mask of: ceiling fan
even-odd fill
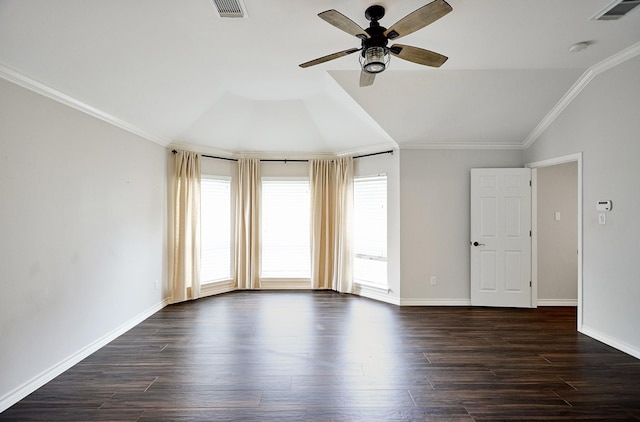
[[[436,0],[414,11],[397,22],[388,29],[379,24],[379,20],[384,17],[385,11],[384,6],[376,5],[368,7],[365,12],[366,19],[370,21],[370,26],[366,29],[361,28],[358,24],[339,12],[333,9],[319,13],[318,16],[329,23],[349,34],[361,39],[361,47],[348,49],[312,60],[298,65],[305,68],[322,63],[361,51],[360,58],[361,68],[360,83],[361,87],[372,85],[375,79],[375,75],[385,70],[388,66],[390,59],[390,54],[405,60],[432,67],[439,67],[449,58],[438,53],[420,48],[401,44],[394,44],[387,48],[388,40],[394,40],[414,32],[432,23],[452,11],[452,7],[444,0]]]

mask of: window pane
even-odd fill
[[[354,279],[387,286],[387,281],[387,180],[386,175],[358,178],[354,179]]]
[[[383,261],[356,257],[354,260],[354,279],[377,284],[386,285],[387,283],[387,262]]]
[[[261,212],[261,278],[310,278],[310,197],[308,180],[262,180]]]
[[[201,277],[202,283],[231,279],[231,180],[203,177],[201,181]]]

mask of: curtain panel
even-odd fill
[[[173,156],[173,164],[171,198],[173,204],[172,209],[172,224],[170,228],[169,248],[171,252],[169,257],[171,302],[175,303],[198,298],[200,293],[200,209],[201,183],[200,156],[196,153],[185,151],[177,151]]]
[[[310,160],[309,165],[311,193],[311,260],[312,288],[317,289],[329,289],[344,293],[353,293],[352,251],[351,242],[353,199],[353,157],[332,160]]]
[[[236,207],[235,262],[235,271],[236,289],[253,289],[260,288],[259,250],[260,216],[260,189],[261,185],[260,174],[260,159],[238,159],[238,186]]]

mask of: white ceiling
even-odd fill
[[[357,53],[303,70],[297,64],[358,45],[359,41],[315,16],[332,7],[366,28],[365,9],[372,4],[382,4],[387,10],[381,24],[387,27],[430,0],[321,0],[310,2],[291,0],[245,0],[248,19],[220,18],[210,0],[0,0],[0,74],[12,73],[67,96],[164,144],[179,144],[206,151],[285,153],[350,153],[388,147],[521,147],[529,135],[587,69],[640,41],[640,9],[617,21],[594,21],[589,18],[615,2],[611,0],[449,0],[454,12],[399,41],[445,54],[450,59],[438,70],[393,58],[389,69],[378,76],[373,87],[358,88],[359,68]],[[569,53],[569,45],[586,40],[593,44],[581,53]]]

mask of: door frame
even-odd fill
[[[531,297],[532,303],[532,307],[537,307],[538,289],[538,263],[537,244],[538,240],[537,229],[537,216],[538,212],[537,189],[537,169],[562,164],[573,162],[577,162],[577,226],[577,248],[578,252],[577,285],[577,330],[582,333],[583,311],[583,202],[582,198],[583,194],[582,183],[583,185],[582,164],[582,152],[572,154],[526,164],[525,167],[532,169],[532,249],[532,293]]]

